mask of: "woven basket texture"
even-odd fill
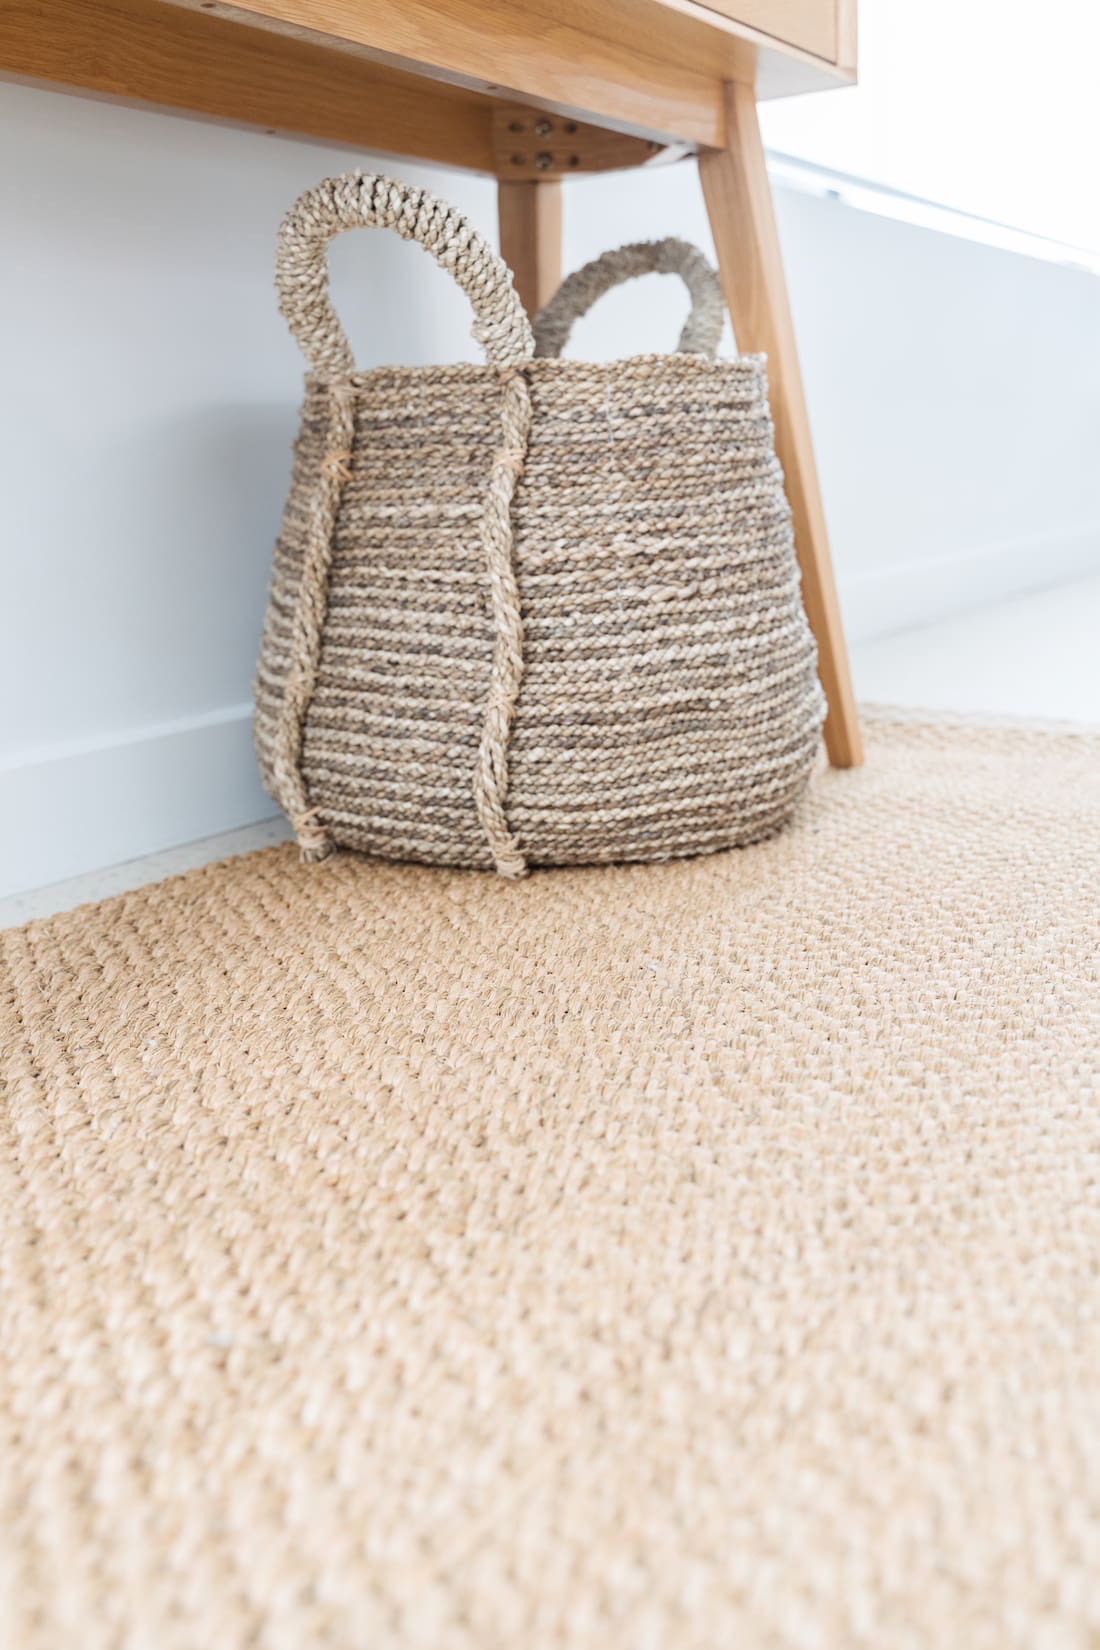
[[[823,707],[774,440],[763,358],[710,359],[722,315],[716,282],[700,254],[676,241],[625,249],[571,278],[536,328],[537,359],[506,270],[448,208],[383,179],[334,179],[299,202],[284,226],[280,275],[283,306],[312,360],[257,676],[256,740],[263,776],[313,858],[337,844],[375,855],[522,873],[528,865],[662,859],[750,843],[778,829],[804,788],[817,748]],[[354,371],[341,334],[334,346],[324,286],[324,242],[349,222],[386,223],[428,246],[473,294],[480,336],[497,339],[491,364]],[[615,281],[651,268],[677,269],[696,300],[683,338],[700,352],[642,356],[600,365],[555,359],[571,321]],[[304,270],[288,300],[288,267]]]

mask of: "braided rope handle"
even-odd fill
[[[686,241],[670,238],[654,242],[633,243],[600,256],[566,278],[533,323],[536,358],[558,357],[564,347],[575,321],[584,315],[601,296],[618,284],[650,272],[676,274],[686,283],[691,299],[691,308],[677,344],[677,353],[698,353],[713,359],[716,352],[724,318],[724,301],[716,273],[699,250]]]
[[[310,505],[287,672],[272,758],[277,797],[293,823],[304,860],[323,859],[333,848],[329,825],[311,801],[302,767],[306,717],[316,686],[327,606],[333,537],[344,485],[351,480],[355,451],[354,358],[329,296],[326,246],[337,233],[353,227],[385,227],[423,245],[470,298],[475,318],[473,332],[500,381],[499,446],[493,457],[480,533],[494,643],[481,737],[473,777],[474,802],[497,871],[511,878],[526,874],[526,859],[506,817],[509,738],[523,672],[523,623],[513,558],[511,500],[524,462],[531,417],[530,389],[523,371],[534,353],[531,328],[507,267],[458,212],[428,193],[377,175],[353,173],[325,180],[299,197],[280,227],[275,267],[279,306],[313,371],[330,378],[326,448]]]
[[[483,348],[490,365],[503,370],[529,361],[534,347],[530,325],[507,266],[457,211],[427,192],[379,175],[355,172],[325,180],[302,194],[284,218],[278,236],[275,272],[280,311],[313,371],[342,378],[355,370],[353,353],[329,297],[327,245],[338,233],[357,227],[388,228],[426,248],[468,296],[476,317],[472,335]]]

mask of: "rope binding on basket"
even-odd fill
[[[427,192],[375,175],[356,172],[322,182],[302,195],[284,219],[279,234],[275,276],[281,310],[314,373],[329,380],[329,424],[310,511],[273,762],[278,799],[294,825],[303,860],[322,860],[333,847],[320,810],[311,803],[301,771],[305,721],[317,682],[335,526],[343,487],[351,477],[354,458],[354,356],[328,295],[327,246],[338,233],[354,227],[390,228],[429,251],[469,297],[475,316],[473,334],[501,379],[500,443],[492,462],[480,532],[494,634],[494,650],[474,780],[475,806],[497,871],[508,878],[526,874],[523,851],[507,823],[508,743],[523,672],[523,625],[513,559],[511,504],[525,458],[531,419],[529,387],[522,370],[534,353],[530,326],[506,265],[457,212]]]

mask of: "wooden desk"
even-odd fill
[[[738,346],[767,353],[777,442],[793,514],[805,604],[819,646],[821,679],[830,705],[825,734],[830,759],[840,767],[861,761],[861,745],[757,115],[756,99],[850,82],[855,76],[855,0],[451,0],[4,0],[0,7],[1,75],[492,174],[498,179],[502,252],[532,313],[548,298],[560,279],[561,178],[644,164],[671,146],[696,157]]]

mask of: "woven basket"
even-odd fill
[[[281,226],[276,266],[281,308],[310,365],[291,485],[279,544],[256,684],[255,742],[266,787],[292,820],[305,858],[320,858],[337,844],[377,855],[522,874],[529,865],[663,859],[751,843],[786,821],[814,762],[823,712],[767,399],[764,358],[714,361],[723,310],[716,277],[698,251],[676,240],[624,248],[570,277],[531,329],[505,265],[458,214],[428,194],[377,176],[355,174],[323,182],[300,198]],[[352,226],[388,227],[426,247],[469,296],[487,364],[357,371],[327,291],[326,243]],[[556,359],[574,319],[614,283],[652,269],[680,274],[693,303],[677,352],[592,365]]]

